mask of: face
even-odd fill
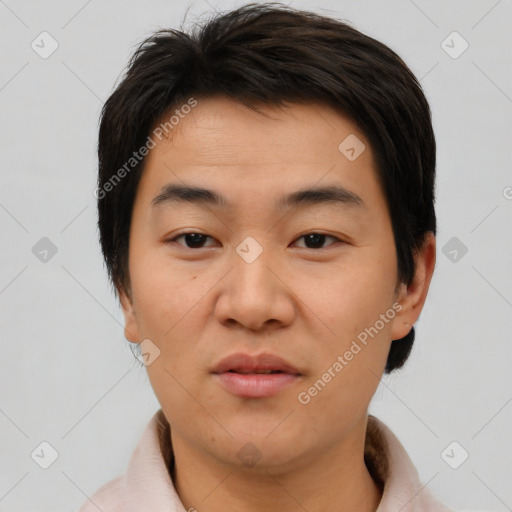
[[[405,336],[421,310],[429,279],[423,277],[422,286],[408,287],[397,282],[397,263],[394,239],[387,204],[378,182],[371,146],[353,122],[324,105],[291,105],[283,109],[264,107],[268,118],[226,98],[201,99],[166,139],[159,140],[148,155],[134,205],[129,246],[131,297],[121,294],[127,340],[144,343],[152,361],[146,367],[153,389],[171,426],[173,440],[227,464],[243,465],[245,456],[260,458],[259,467],[284,467],[315,458],[336,446],[363,420],[384,369],[391,341]],[[169,186],[207,189],[211,194],[173,191]]]

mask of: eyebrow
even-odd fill
[[[304,205],[337,204],[364,207],[364,203],[360,196],[353,192],[339,185],[330,185],[321,187],[305,188],[280,197],[275,204],[275,208],[283,208]],[[165,185],[157,196],[151,201],[152,207],[156,207],[168,204],[179,203],[188,203],[202,205],[208,205],[226,208],[230,208],[232,206],[226,198],[213,190],[199,187],[186,186],[170,183]]]

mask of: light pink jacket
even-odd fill
[[[172,449],[170,445],[169,424],[160,408],[146,427],[131,457],[125,473],[107,483],[88,499],[77,512],[160,512],[187,512],[174,487],[167,468],[172,455]],[[370,471],[385,483],[382,499],[376,512],[453,512],[434,498],[427,488],[420,482],[417,471],[402,445],[388,427],[376,417],[369,415],[365,452],[365,456]]]

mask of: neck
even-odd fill
[[[271,467],[240,468],[240,466],[229,466],[198,451],[171,429],[171,437],[175,460],[174,486],[187,511],[214,512],[237,510],[241,512],[255,512],[263,510],[270,512],[295,512],[302,509],[311,512],[327,512],[335,509],[340,512],[376,512],[383,492],[372,478],[364,461],[364,448],[367,420],[367,415],[336,445],[331,446],[327,452],[294,460],[286,469]]]

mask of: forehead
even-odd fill
[[[284,159],[290,156],[288,149],[300,150],[303,156],[317,160],[321,153],[325,158],[325,150],[332,156],[337,156],[339,152],[339,143],[350,134],[357,135],[358,139],[365,140],[364,136],[350,118],[325,105],[315,103],[305,104],[290,104],[282,107],[275,105],[257,105],[263,113],[256,112],[242,104],[224,97],[215,97],[197,100],[197,104],[188,114],[184,114],[168,133],[169,137],[161,141],[157,153],[172,149],[178,157],[182,151],[187,153],[187,159],[192,156],[198,164],[203,158],[209,164],[212,158],[219,158],[219,164],[227,165],[231,163],[242,164],[258,163],[265,164],[273,164],[277,155]]]
[[[151,202],[170,183],[204,188],[221,192],[231,205],[245,198],[267,197],[273,206],[290,191],[325,185],[339,185],[357,196],[368,195],[377,184],[371,147],[365,137],[349,118],[327,106],[318,104],[290,104],[285,107],[257,105],[265,115],[256,112],[242,104],[222,97],[197,100],[197,105],[184,114],[168,133],[168,137],[158,140],[147,156],[139,190]],[[354,152],[346,153],[348,143],[358,153],[352,158]]]

